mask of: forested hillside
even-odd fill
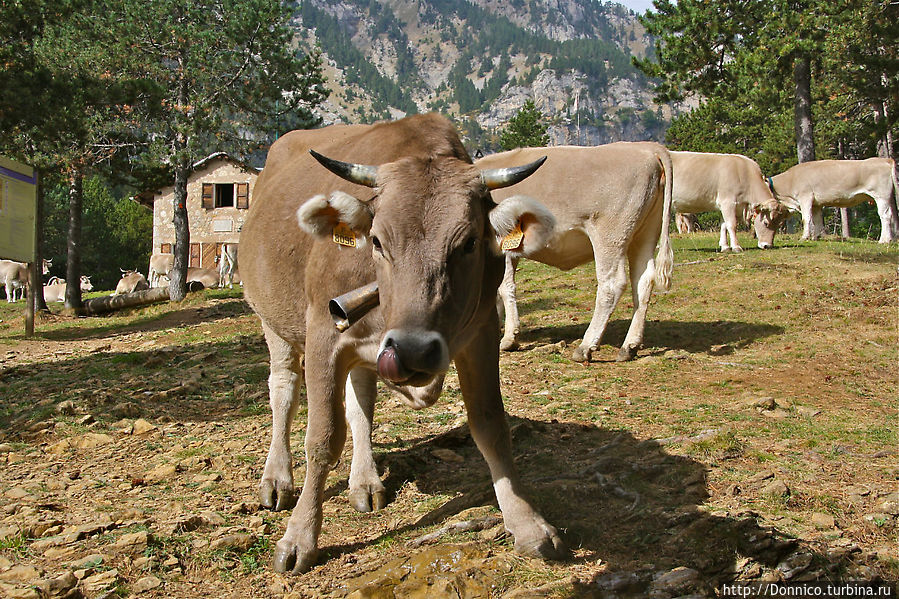
[[[317,44],[322,48],[332,95],[324,105],[326,121],[365,122],[433,109],[456,117],[472,148],[497,149],[496,132],[530,98],[551,122],[551,143],[602,143],[623,139],[661,139],[671,110],[653,105],[645,76],[632,65],[631,56],[643,57],[650,41],[635,15],[621,5],[584,0],[499,2],[491,0],[311,0],[297,3],[295,24],[305,46]]]

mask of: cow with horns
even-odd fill
[[[510,435],[500,392],[498,360],[499,324],[494,300],[504,272],[504,251],[526,256],[542,247],[553,231],[554,218],[538,201],[518,195],[495,205],[489,190],[512,185],[536,171],[542,161],[513,168],[480,171],[474,167],[451,123],[436,115],[419,115],[375,125],[336,126],[287,134],[273,144],[240,240],[245,295],[260,319],[272,362],[269,384],[273,421],[272,439],[260,486],[262,505],[283,510],[294,501],[294,485],[289,441],[290,423],[297,411],[301,380],[305,377],[308,410],[305,481],[285,533],[275,548],[275,570],[304,572],[316,563],[326,477],[343,450],[348,419],[354,443],[349,482],[349,502],[360,512],[381,508],[387,497],[371,454],[371,427],[378,376],[416,408],[432,405],[439,397],[450,362],[455,361],[473,438],[488,464],[505,524],[514,537],[517,551],[552,559],[566,554],[562,540],[525,497],[512,457]],[[328,312],[329,299],[372,282],[377,285],[381,304],[340,334]]]

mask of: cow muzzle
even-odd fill
[[[442,335],[432,331],[391,329],[385,334],[377,357],[377,370],[379,375],[391,383],[419,387],[428,384],[438,375],[445,373],[449,366],[449,353],[447,344]]]

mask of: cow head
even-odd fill
[[[50,269],[52,266],[52,258],[50,259],[43,259],[42,264],[42,274],[45,275],[49,274]]]
[[[80,278],[80,285],[81,291],[92,291],[93,287],[89,276],[83,276],[83,274]]]
[[[447,371],[452,356],[469,342],[486,315],[494,312],[496,290],[501,280],[505,253],[527,256],[543,247],[551,235],[555,222],[551,213],[536,200],[518,195],[495,205],[488,191],[515,184],[533,173],[544,160],[517,168],[480,171],[470,164],[451,156],[424,158],[409,157],[376,167],[339,162],[312,152],[319,162],[340,177],[375,189],[376,196],[367,202],[341,192],[309,199],[298,211],[299,225],[310,234],[343,240],[357,251],[371,252],[374,261],[384,325],[377,361],[379,375],[397,385],[424,386]]]
[[[759,249],[769,249],[773,247],[773,242],[774,236],[777,231],[790,215],[790,211],[781,203],[773,198],[752,207],[754,218],[753,224],[757,239]]]

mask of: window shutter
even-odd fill
[[[189,267],[201,267],[201,259],[200,244],[196,243],[191,243],[189,247],[190,251],[189,258]]]
[[[214,188],[213,184],[209,183],[202,183],[202,207],[207,210],[215,209],[214,198]]]
[[[237,189],[236,208],[241,209],[248,209],[249,199],[249,183],[237,183]]]
[[[163,254],[171,254],[172,252],[172,248],[171,244],[167,243],[162,243],[160,247],[160,252]]]

